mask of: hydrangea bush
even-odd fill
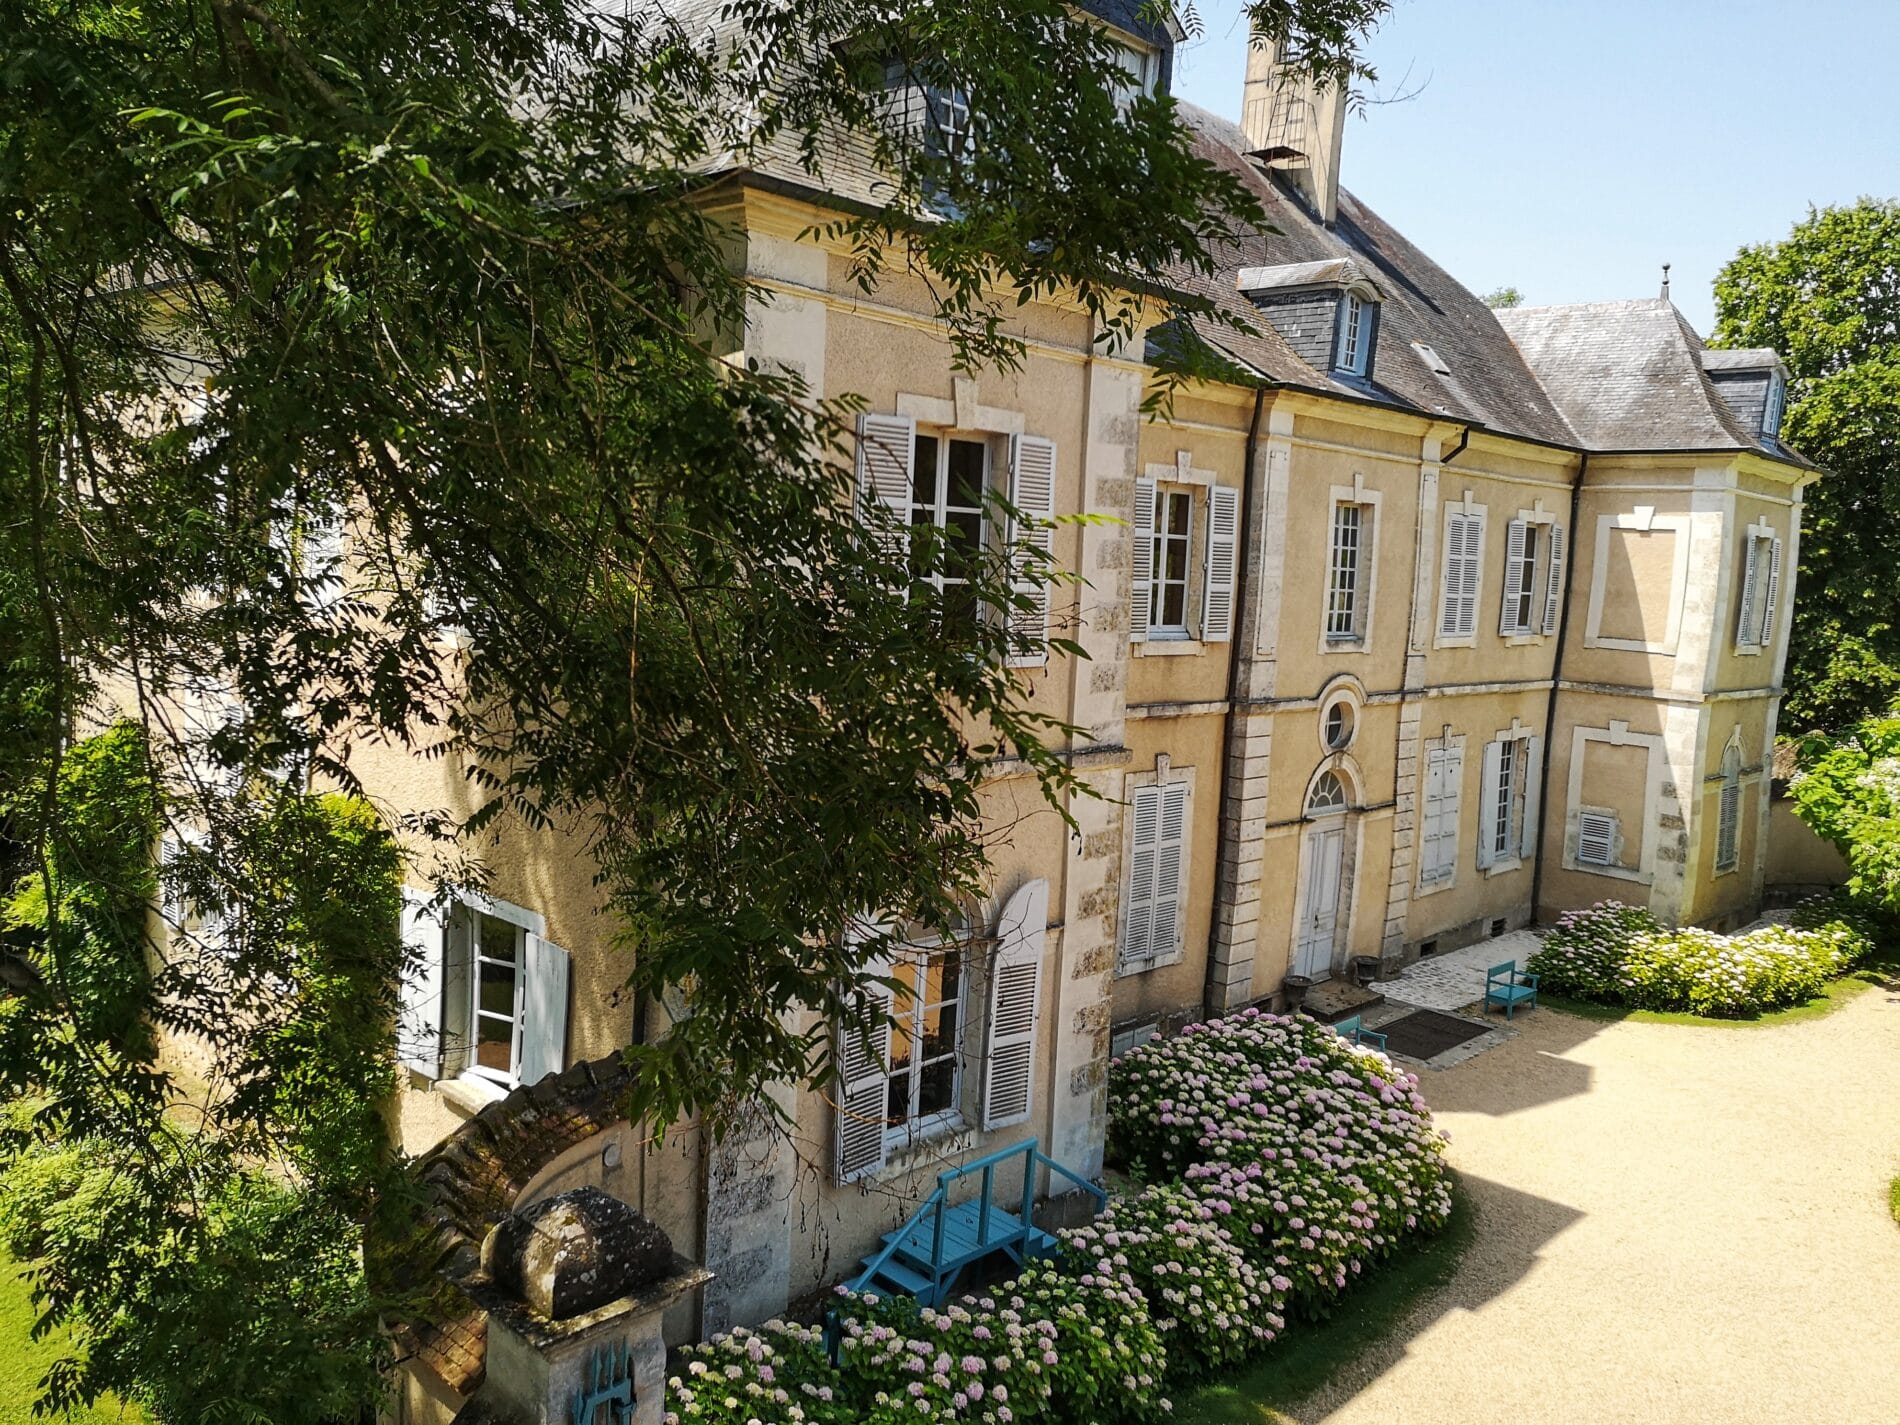
[[[1646,911],[1611,901],[1564,915],[1528,963],[1548,992],[1642,1009],[1687,1012],[1712,1017],[1744,1017],[1810,1000],[1871,952],[1873,946],[1863,930],[1841,919],[1806,914],[1798,925],[1770,925],[1734,937],[1694,928],[1668,930]]]
[[[844,1400],[841,1373],[831,1364],[822,1328],[798,1326],[775,1321],[756,1331],[741,1328],[686,1350],[683,1371],[669,1381],[665,1425],[834,1425],[844,1425],[855,1418]]]
[[[775,1324],[757,1332],[737,1332],[686,1352],[686,1368],[670,1382],[667,1425],[832,1425],[836,1422],[997,1425],[1140,1425],[1166,1417],[1165,1383],[1206,1377],[1257,1353],[1301,1316],[1321,1315],[1354,1277],[1413,1234],[1440,1226],[1452,1210],[1444,1147],[1413,1077],[1310,1020],[1248,1011],[1136,1049],[1111,1067],[1109,1151],[1150,1185],[1113,1203],[1095,1222],[1061,1233],[1057,1259],[1033,1264],[1011,1283],[935,1311],[909,1299],[841,1294],[836,1312],[837,1365],[827,1355],[822,1331]]]
[[[1200,1377],[1221,1366],[1243,1360],[1275,1335],[1283,1321],[1271,1282],[1258,1271],[1220,1213],[1183,1187],[1155,1184],[1134,1197],[1118,1199],[1094,1222],[1064,1234],[1064,1251],[1074,1270],[1126,1270],[1145,1299],[1171,1374],[1177,1378]]]

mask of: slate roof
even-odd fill
[[[1166,274],[1168,282],[1208,296],[1260,329],[1257,337],[1240,337],[1204,323],[1201,329],[1210,342],[1274,382],[1364,399],[1370,398],[1558,445],[1576,445],[1574,433],[1485,305],[1351,193],[1342,191],[1336,225],[1325,228],[1284,186],[1247,155],[1244,134],[1234,122],[1184,103],[1180,113],[1196,132],[1195,151],[1239,178],[1260,202],[1274,231],[1255,234],[1218,254],[1218,279],[1182,272]],[[1366,275],[1384,295],[1371,382],[1347,384],[1299,360],[1238,290],[1244,269],[1343,263]],[[1427,343],[1452,374],[1439,376],[1413,342]]]
[[[1711,372],[1766,370],[1781,367],[1783,363],[1779,353],[1767,348],[1743,349],[1706,348],[1700,353],[1703,368]]]
[[[1183,102],[1178,111],[1194,133],[1194,151],[1238,178],[1260,202],[1271,228],[1216,247],[1212,274],[1182,269],[1146,275],[1163,287],[1198,295],[1251,331],[1197,318],[1195,330],[1239,367],[1234,376],[1418,411],[1557,446],[1595,450],[1757,450],[1806,467],[1808,463],[1786,447],[1747,430],[1717,391],[1706,372],[1780,363],[1774,353],[1709,351],[1672,305],[1661,299],[1494,311],[1351,193],[1342,190],[1334,226],[1320,224],[1280,178],[1256,162],[1237,123]],[[1364,275],[1383,296],[1371,378],[1344,380],[1303,360],[1247,299],[1242,285],[1286,285],[1286,270]],[[784,135],[753,155],[746,169],[727,159],[727,174],[796,187],[847,204],[881,208],[893,195],[862,139],[840,133],[820,146],[822,173],[810,173],[792,138]],[[732,42],[735,29],[720,17],[727,0],[664,0],[668,9],[690,34]],[[1106,13],[1115,0],[1100,0],[1088,7]]]
[[[1509,309],[1496,315],[1588,449],[1604,451],[1761,450],[1792,463],[1809,465],[1803,458],[1744,423],[1707,374],[1713,356],[1717,364],[1734,353],[1711,353],[1669,300],[1652,298],[1627,301]],[[1779,362],[1773,353],[1749,353],[1745,359],[1766,355],[1769,364]]]

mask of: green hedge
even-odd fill
[[[1797,915],[1795,924],[1766,926],[1741,935],[1727,936],[1696,928],[1667,930],[1648,911],[1612,901],[1564,915],[1528,962],[1545,992],[1638,1009],[1683,1012],[1711,1017],[1742,1018],[1806,1002],[1873,952],[1874,944],[1865,926],[1826,901]]]

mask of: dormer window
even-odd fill
[[[1761,432],[1764,438],[1770,440],[1778,440],[1786,403],[1786,385],[1784,376],[1777,370],[1771,376],[1765,400]]]
[[[1334,365],[1338,373],[1363,377],[1368,373],[1373,340],[1375,305],[1355,290],[1342,295],[1339,308],[1337,344]]]

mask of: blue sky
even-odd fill
[[[1900,195],[1900,4],[1892,0],[1640,0],[1399,0],[1369,49],[1385,95],[1416,90],[1410,101],[1373,106],[1347,122],[1342,181],[1474,291],[1514,284],[1536,304],[1655,295],[1663,261],[1674,263],[1672,296],[1705,335],[1713,322],[1712,278],[1741,245],[1782,237],[1809,207]],[[1198,0],[1206,34],[1179,54],[1174,89],[1182,98],[1237,118],[1246,47],[1239,0]]]

